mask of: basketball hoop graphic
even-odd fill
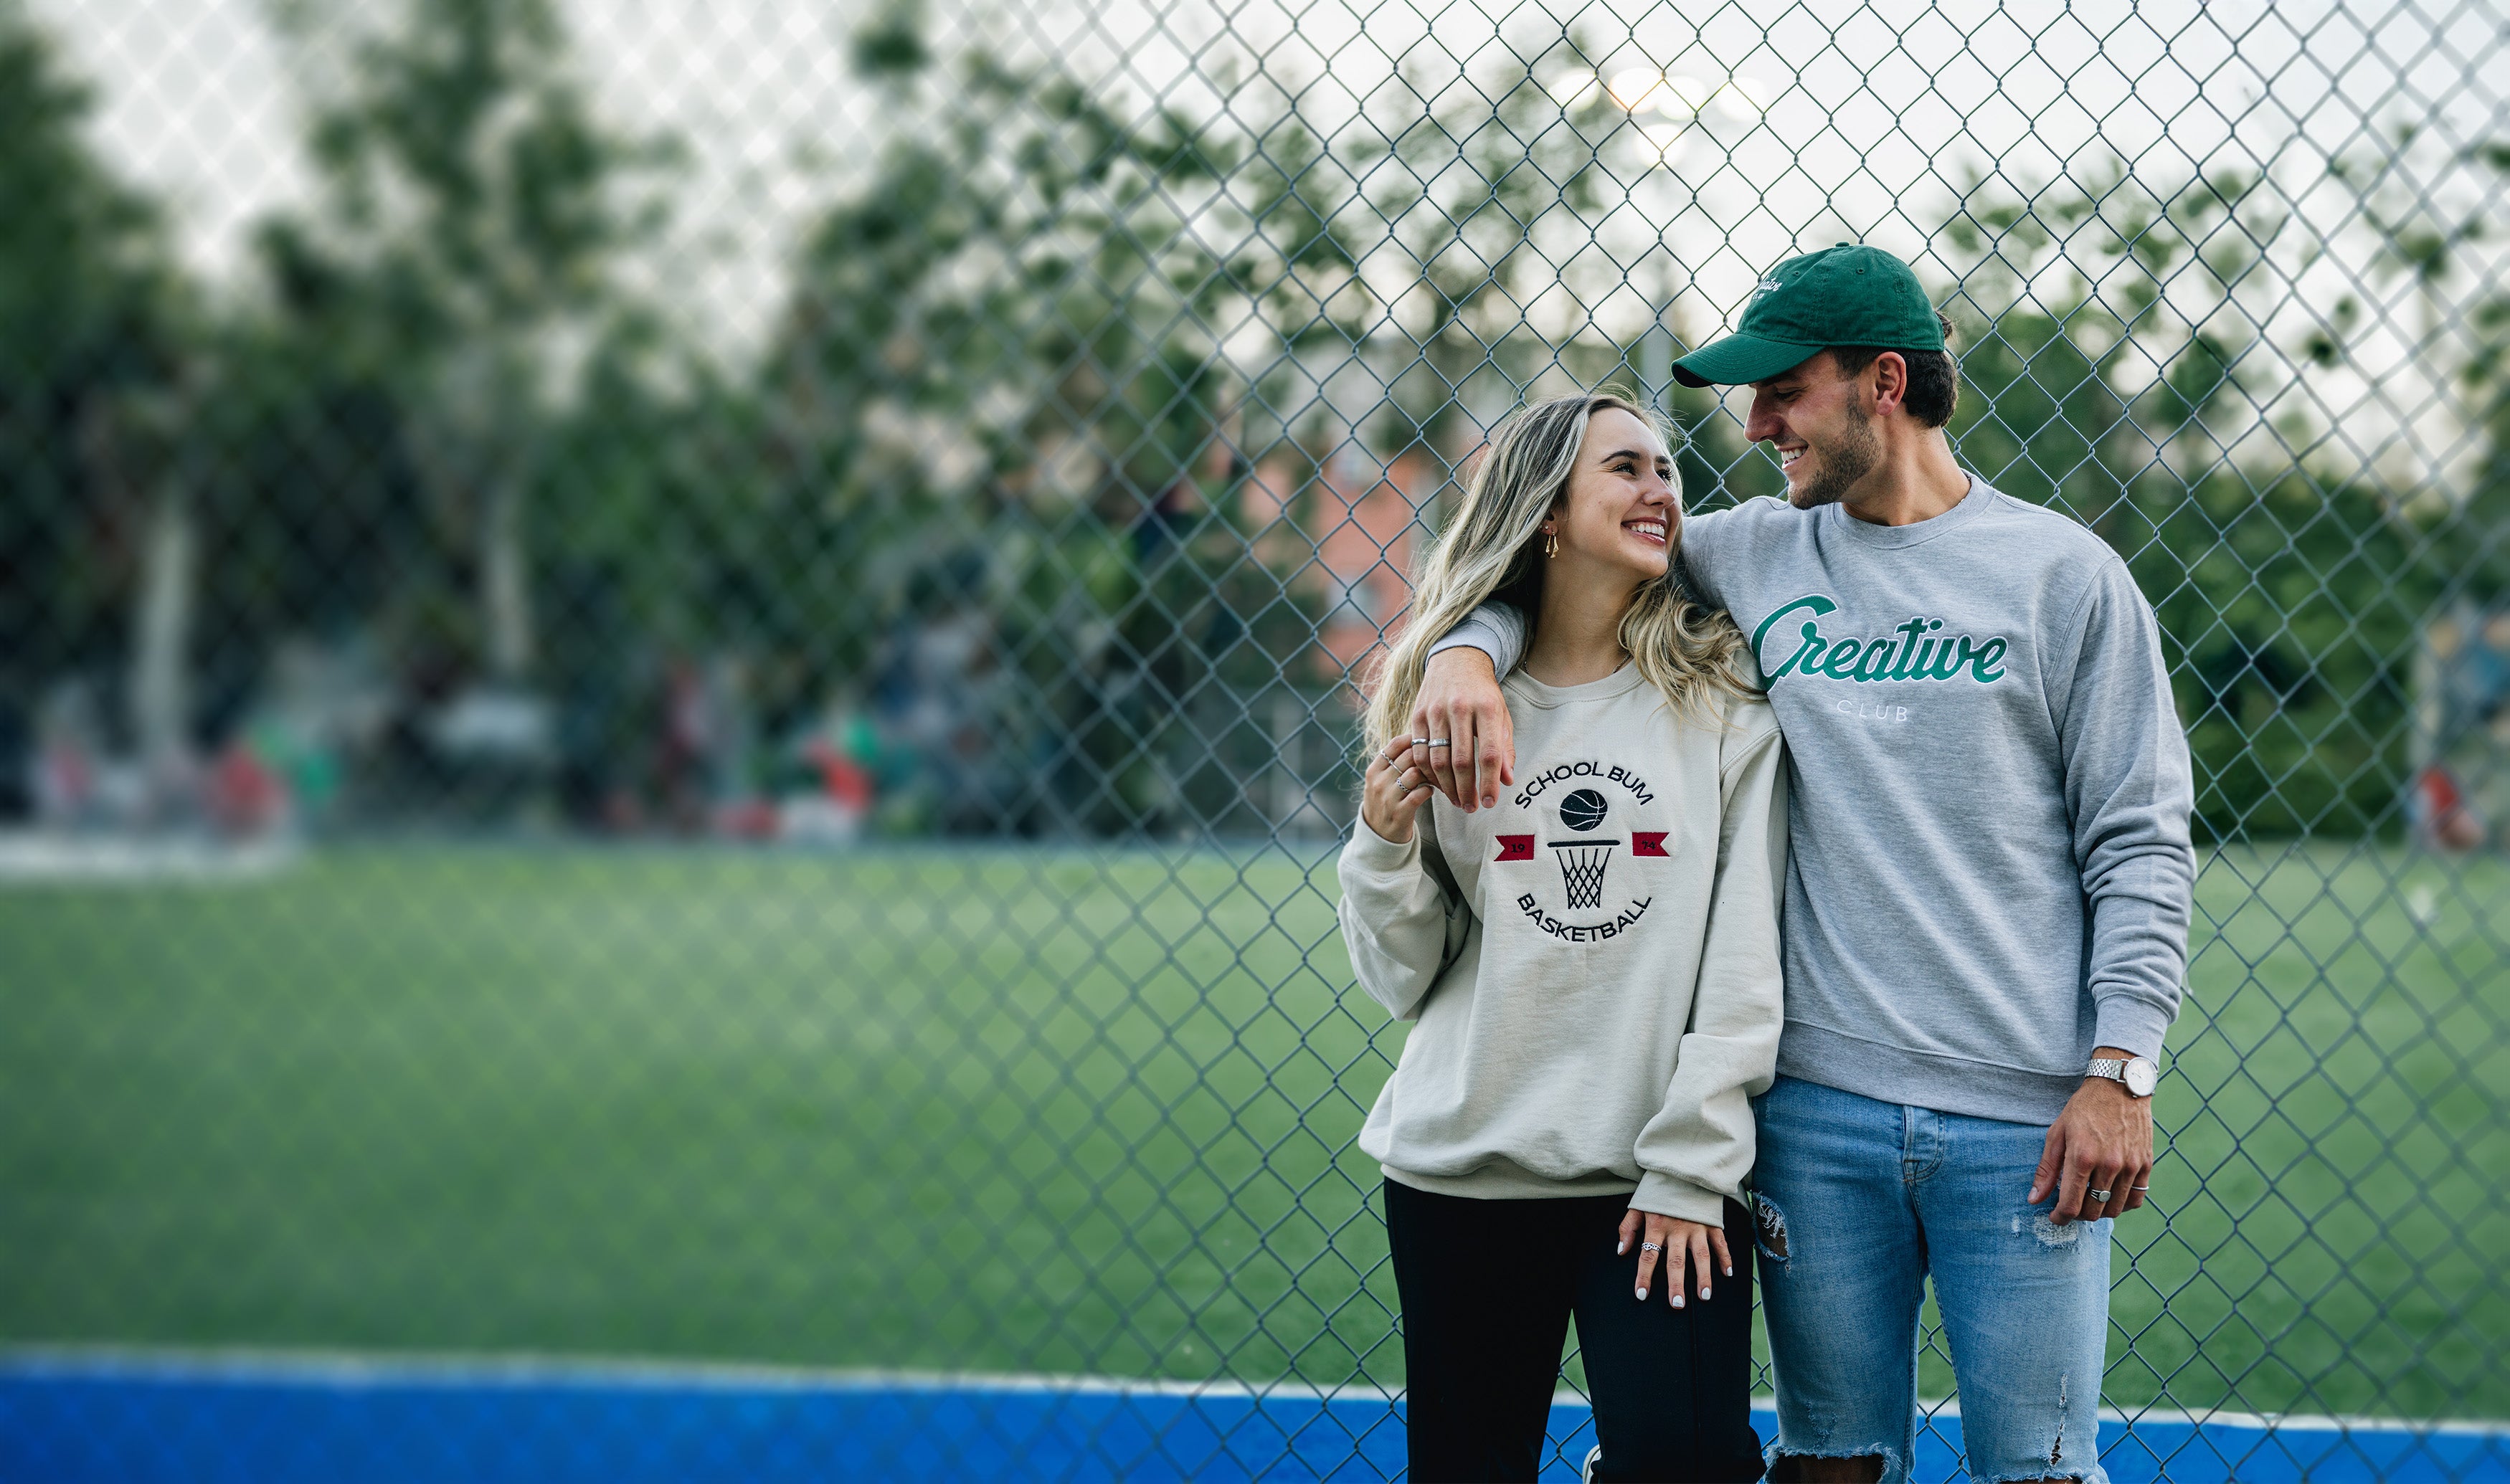
[[[1563,874],[1567,908],[1573,909],[1600,908],[1606,870],[1611,852],[1618,840],[1607,839],[1599,841],[1559,841],[1547,842],[1556,851]]]
[[[1563,873],[1566,906],[1569,909],[1593,909],[1601,906],[1604,879],[1611,853],[1619,840],[1608,837],[1546,841],[1555,852]],[[1582,835],[1600,828],[1608,811],[1607,799],[1595,790],[1581,789],[1571,794],[1559,804],[1560,821],[1572,831]]]

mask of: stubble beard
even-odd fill
[[[1835,443],[1813,449],[1819,459],[1819,473],[1799,491],[1790,494],[1790,503],[1803,510],[1838,502],[1878,465],[1881,456],[1880,443],[1861,405],[1851,400],[1846,406],[1847,417],[1845,429]]]

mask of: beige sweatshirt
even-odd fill
[[[1782,1018],[1778,928],[1787,842],[1784,753],[1770,706],[1761,699],[1724,701],[1722,723],[1677,718],[1632,664],[1597,683],[1554,688],[1520,673],[1503,683],[1515,731],[1517,785],[1494,807],[1467,814],[1435,798],[1417,817],[1413,842],[1392,845],[1359,821],[1340,862],[1342,924],[1359,983],[1396,1017],[1418,1020],[1359,1136],[1388,1177],[1424,1190],[1488,1199],[1628,1193],[1637,1208],[1715,1224],[1752,1168],[1756,1142],[1748,1097],[1770,1085]]]

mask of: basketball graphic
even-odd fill
[[[1567,906],[1572,909],[1590,909],[1600,906],[1605,870],[1616,839],[1596,841],[1569,840],[1551,842],[1562,870]],[[1569,830],[1582,834],[1595,831],[1605,820],[1609,806],[1603,795],[1593,789],[1578,789],[1563,798],[1558,808],[1561,821]]]

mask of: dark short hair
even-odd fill
[[[1922,427],[1941,427],[1950,421],[1958,402],[1957,365],[1949,351],[1896,350],[1908,367],[1909,378],[1903,405],[1911,417]],[[1831,351],[1842,378],[1855,377],[1875,362],[1887,347],[1832,347]],[[1937,317],[1949,346],[1954,331],[1950,320],[1938,311]]]

